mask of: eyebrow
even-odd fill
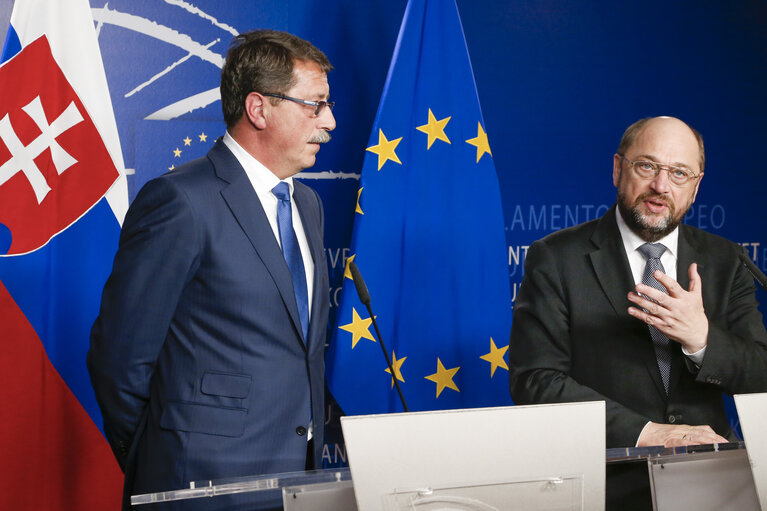
[[[641,154],[636,157],[638,162],[640,160],[647,160],[664,165],[683,168],[691,170],[693,168],[688,165],[682,162],[673,162],[669,164],[664,164],[660,162],[657,158],[651,155],[645,154]]]

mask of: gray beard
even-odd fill
[[[648,224],[640,210],[640,204],[644,199],[652,194],[641,194],[630,208],[625,197],[622,193],[618,192],[617,206],[627,226],[644,241],[652,243],[661,239],[669,234],[680,225],[683,218],[686,214],[690,207],[691,203],[687,205],[684,211],[679,215],[676,214],[676,210],[672,203],[666,203],[669,207],[669,214],[659,223],[655,225]]]

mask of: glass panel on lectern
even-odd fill
[[[581,475],[489,484],[402,490],[395,491],[385,496],[383,510],[388,511],[441,511],[445,510],[456,511],[495,511],[529,509],[540,511],[581,511],[583,507],[583,479]]]

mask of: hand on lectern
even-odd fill
[[[637,445],[639,447],[663,445],[665,447],[672,447],[690,445],[722,443],[728,443],[727,439],[717,434],[710,426],[706,425],[693,426],[684,424],[662,424],[649,422],[641,432]]]

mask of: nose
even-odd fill
[[[652,190],[658,193],[668,193],[670,189],[669,177],[667,168],[663,167],[660,167],[657,175],[653,179],[650,184]]]
[[[319,123],[318,128],[330,131],[334,130],[336,126],[335,118],[331,108],[325,107],[327,108],[323,108],[318,117]]]

